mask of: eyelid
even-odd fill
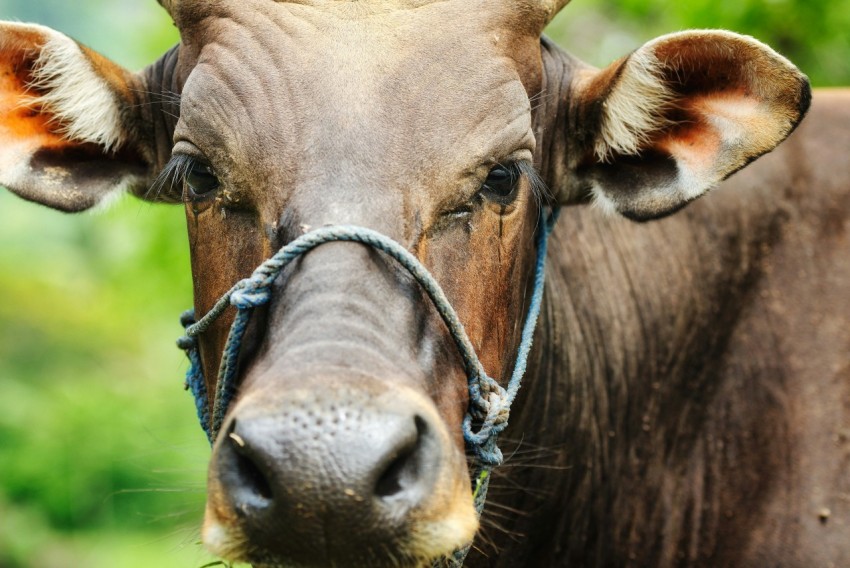
[[[500,161],[495,161],[487,165],[487,169],[480,178],[481,189],[485,187],[491,173],[497,168],[501,168],[505,170],[513,176],[513,181],[518,182],[528,171],[533,170],[533,163],[529,160],[508,158]]]
[[[531,150],[527,149],[522,149],[513,152],[505,156],[500,160],[494,161],[492,165],[502,164],[500,165],[515,164],[519,164],[525,162],[528,166],[533,166],[533,154]]]
[[[176,155],[182,155],[190,157],[200,161],[206,161],[204,155],[197,146],[186,140],[178,140],[172,148],[172,157]]]
[[[174,146],[172,150],[172,155],[171,159],[187,160],[186,169],[183,171],[184,175],[193,169],[201,167],[212,175],[217,176],[216,170],[212,165],[204,153],[195,145],[185,140],[179,140]]]

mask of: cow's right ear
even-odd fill
[[[143,118],[144,87],[140,78],[60,33],[42,26],[28,24],[0,22],[0,184],[25,199],[70,212],[86,210],[126,190],[143,195],[155,172],[153,138]]]

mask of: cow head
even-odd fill
[[[89,209],[125,189],[148,200],[185,203],[198,314],[206,313],[218,297],[283,245],[314,227],[353,223],[381,231],[409,249],[433,272],[455,307],[489,375],[501,378],[510,372],[529,291],[539,208],[548,200],[564,205],[591,201],[639,220],[672,213],[784,139],[801,119],[808,102],[808,83],[790,63],[757,41],[723,32],[686,32],[656,40],[603,70],[592,69],[541,41],[541,30],[566,1],[392,0],[370,2],[239,0],[173,0],[165,3],[181,32],[182,43],[142,73],[133,75],[55,31],[35,25],[7,23],[0,26],[0,182],[24,198],[69,211]],[[240,391],[213,449],[204,535],[206,546],[226,558],[264,565],[418,565],[470,542],[477,529],[460,426],[469,400],[463,366],[441,321],[416,284],[381,254],[357,244],[324,244],[294,264],[275,282],[274,301],[253,320],[240,361]],[[230,320],[224,317],[200,338],[205,376],[213,383]]]

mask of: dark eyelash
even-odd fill
[[[151,185],[146,195],[146,198],[155,200],[178,201],[182,200],[182,184],[186,176],[192,169],[198,165],[198,160],[186,154],[174,154]]]
[[[531,163],[527,161],[518,161],[516,166],[520,175],[528,180],[531,192],[538,205],[548,204],[554,199],[545,183],[537,171]]]

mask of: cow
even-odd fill
[[[754,39],[722,31],[686,31],[655,39],[602,70],[585,65],[540,35],[567,0],[161,0],[180,31],[181,43],[137,75],[53,30],[32,24],[0,24],[0,184],[28,200],[71,213],[97,207],[123,190],[150,201],[184,203],[189,232],[197,316],[208,313],[223,294],[286,244],[321,227],[351,224],[375,230],[397,242],[425,266],[444,289],[487,373],[504,382],[511,373],[532,291],[541,210],[564,208],[549,247],[546,291],[526,376],[505,434],[507,465],[495,471],[484,518],[477,518],[462,427],[470,401],[467,372],[444,323],[417,283],[382,252],[354,243],[325,243],[294,262],[273,282],[271,301],[253,315],[237,362],[238,390],[213,443],[203,535],[205,546],[224,559],[262,566],[424,566],[466,547],[488,523],[504,532],[482,535],[465,560],[467,566],[837,566],[849,563],[847,486],[850,316],[848,225],[850,171],[842,156],[850,138],[850,98],[846,92],[819,92],[813,102],[807,78],[782,56]],[[204,388],[212,394],[233,314],[231,310],[197,337]],[[524,446],[538,462],[523,468]],[[520,446],[512,463],[510,439]]]

